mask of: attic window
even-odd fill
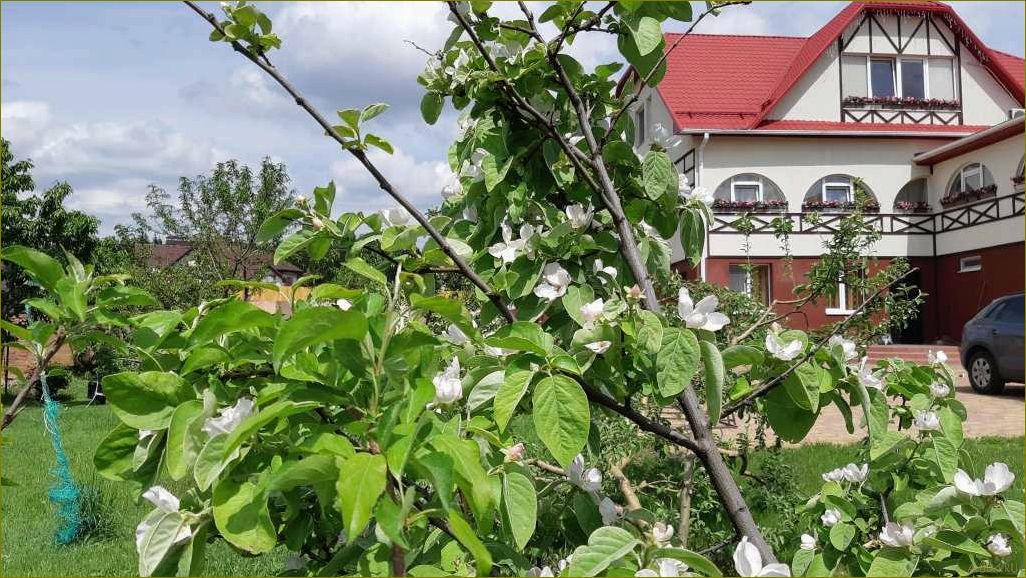
[[[872,96],[877,97],[891,97],[896,95],[894,66],[895,62],[891,59],[871,59],[870,64],[870,77]]]

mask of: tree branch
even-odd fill
[[[759,387],[746,397],[723,408],[721,419],[729,416],[746,406],[751,404],[754,400],[763,395],[783,381],[803,363],[813,356],[834,336],[839,334],[857,317],[864,311],[867,306],[885,292],[919,269],[911,268],[906,272],[899,276],[886,285],[880,288],[868,298],[850,315],[843,321],[835,326],[834,330],[819,340],[813,347],[790,366],[782,373]]]
[[[610,474],[617,483],[626,503],[626,509],[629,511],[640,510],[642,506],[630,481],[625,474],[623,470],[631,460],[630,456],[626,456],[616,463],[610,466]]]
[[[463,275],[482,291],[508,321],[513,323],[516,319],[515,315],[502,299],[456,252],[441,233],[431,225],[426,216],[392,185],[369,159],[363,150],[351,147],[318,110],[286,79],[277,70],[265,57],[255,54],[237,41],[232,41],[231,45],[236,51],[255,64],[273,79],[295,100],[296,104],[304,110],[326,131],[327,135],[337,142],[368,170],[381,188],[405,209],[427,232],[453,262]],[[214,15],[203,10],[193,0],[184,0],[185,4],[206,20],[217,30],[223,34],[223,28]]]
[[[0,423],[0,431],[7,428],[13,421],[16,417],[29,392],[49,365],[52,358],[64,343],[66,338],[63,329],[59,329],[54,340],[44,352],[43,356],[39,358],[36,366],[32,371],[27,379],[23,388],[17,395],[5,412]]]

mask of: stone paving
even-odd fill
[[[964,426],[966,437],[1000,436],[1004,437],[1023,436],[1026,429],[1026,404],[1024,400],[1025,387],[1021,384],[1008,384],[1001,395],[982,395],[977,393],[969,386],[965,372],[961,367],[952,365],[958,376],[958,384],[955,397],[965,405],[968,418]],[[854,434],[849,434],[845,428],[844,421],[837,407],[831,404],[823,409],[821,414],[813,428],[801,444],[823,442],[845,444],[858,442],[862,439],[863,431],[856,429]],[[722,425],[718,431],[725,437],[731,437],[740,431],[738,427]],[[857,426],[861,418],[861,407],[853,407],[853,421]]]

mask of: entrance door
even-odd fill
[[[924,334],[923,321],[923,306],[920,305],[914,317],[908,320],[906,327],[902,329],[897,329],[892,332],[892,338],[895,343],[906,344],[919,344],[923,343]],[[912,295],[921,287],[921,272],[917,270],[910,273],[898,287],[907,287]],[[927,298],[935,298],[932,295]]]

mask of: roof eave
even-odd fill
[[[1022,133],[1026,130],[1026,117],[1017,117],[969,135],[931,150],[913,156],[913,161],[918,165],[932,165],[995,143]]]

